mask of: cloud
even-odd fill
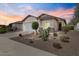
[[[68,22],[71,20],[74,13],[74,8],[69,9],[65,9],[61,8],[62,9],[52,10],[49,11],[45,10],[34,10],[32,13],[33,15],[38,16],[43,13],[44,13],[54,16],[66,19],[67,23]]]
[[[74,11],[74,8],[70,8],[72,9],[59,9],[52,11],[48,11],[47,14],[59,17],[66,19],[66,21],[67,23],[71,21],[73,17],[75,9]]]
[[[44,13],[55,16],[64,18],[65,17],[68,15],[72,16],[70,15],[74,14],[74,8],[69,9],[65,9],[61,8],[54,10],[39,10],[33,9],[30,5],[30,8],[27,8],[27,6],[24,10],[23,8],[24,12],[24,13],[28,14],[32,14],[33,15],[38,16],[43,13]]]
[[[32,6],[28,5],[26,6],[18,6],[17,9],[24,12],[28,11],[32,11],[33,10]]]
[[[11,16],[4,12],[1,12],[0,10],[0,24],[4,24],[7,25],[12,22],[19,21],[22,19],[22,16],[16,15],[11,15]]]
[[[63,18],[65,15],[74,14],[74,8],[70,8],[72,9],[58,9],[54,11],[49,11],[48,14],[60,17],[62,16]]]
[[[27,10],[31,10],[34,9],[30,6],[27,6],[26,9]]]
[[[0,11],[0,24],[9,24],[9,23],[22,20],[23,18],[30,14],[31,15],[38,16],[42,14],[43,13],[49,14],[50,15],[59,17],[64,18],[68,21],[66,22],[70,21],[70,20],[72,17],[74,13],[74,8],[67,9],[61,8],[54,10],[43,10],[39,9],[39,10],[33,8],[32,6],[28,5],[26,6],[22,5],[15,8],[11,9],[8,9],[8,11]],[[5,4],[5,6],[10,8],[11,6],[9,4]]]
[[[24,15],[28,15],[29,14],[37,16],[43,13],[44,13],[55,16],[59,17],[63,17],[62,18],[70,14],[74,14],[74,8],[66,9],[62,8],[58,8],[54,10],[53,9],[51,10],[44,10],[38,9],[40,10],[35,9],[30,5],[21,5],[17,6],[14,10],[13,12],[12,10],[12,14],[17,14],[18,15],[19,14]],[[8,4],[4,4],[9,6],[11,5]]]

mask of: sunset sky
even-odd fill
[[[66,19],[67,22],[69,22],[72,17],[74,13],[74,9],[76,5],[77,4],[71,3],[62,3],[64,4],[59,3],[55,4],[57,3],[34,3],[36,4],[32,3],[8,3],[10,4],[4,3],[0,3],[0,24],[3,24],[8,25],[10,23],[23,20],[23,17],[24,19],[27,15],[31,14],[30,15],[38,16],[43,13],[44,13],[55,16],[60,17]]]

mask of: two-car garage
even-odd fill
[[[23,25],[23,31],[32,32],[33,31],[32,26],[32,22],[27,22],[27,23]]]

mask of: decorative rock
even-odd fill
[[[23,35],[21,34],[19,34],[19,37],[23,37]]]

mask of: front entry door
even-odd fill
[[[58,30],[61,31],[62,29],[62,25],[60,21]]]

